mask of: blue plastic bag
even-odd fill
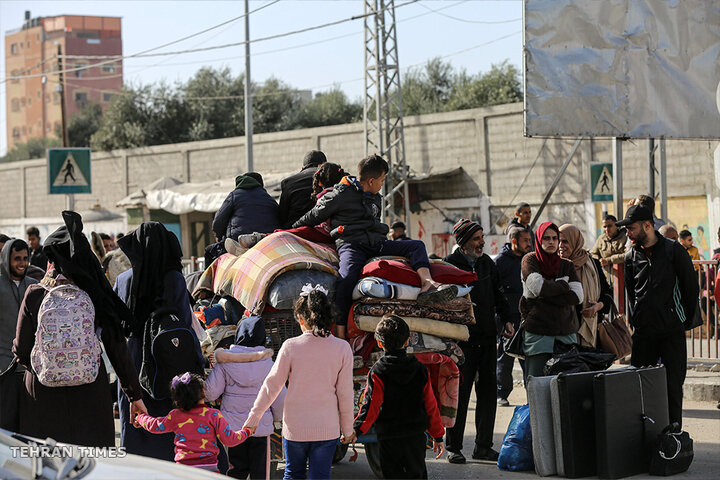
[[[529,408],[528,405],[516,406],[512,418],[500,449],[498,461],[498,469],[508,471],[523,471],[534,470],[534,466]]]

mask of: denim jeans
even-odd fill
[[[306,479],[306,469],[307,467],[310,479],[315,480],[329,479],[332,461],[339,439],[335,439],[324,441],[291,441],[283,438],[284,451],[286,466],[285,464],[284,479]]]

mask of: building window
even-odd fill
[[[26,100],[24,97],[20,99],[20,103],[21,107],[23,107],[24,108],[26,104]]]
[[[32,98],[30,97],[28,97],[27,102],[28,107],[31,107],[32,105]]]
[[[18,112],[20,109],[20,103],[18,99],[12,99],[11,102],[11,111],[14,112]]]
[[[14,70],[11,72],[11,76],[15,77],[19,75],[20,74],[19,70]],[[14,79],[13,78],[12,83],[17,84],[19,83],[19,79]]]
[[[111,102],[115,94],[114,93],[104,92],[103,93],[103,102]]]
[[[75,71],[75,74],[77,78],[81,78],[86,72],[88,70],[82,69],[80,70]],[[82,63],[76,65],[76,68],[80,68],[85,67],[88,65],[84,63]]]
[[[37,90],[37,97],[38,99],[42,99],[42,94],[41,90]]]
[[[87,92],[84,92],[76,91],[74,96],[75,100],[75,102],[80,103],[84,103],[88,101],[88,96]]]
[[[102,65],[102,72],[105,73],[115,73],[116,69],[115,65],[112,64]]]
[[[16,55],[18,54],[18,45],[16,44],[12,44],[11,47],[11,54]]]
[[[13,127],[13,138],[19,138],[20,136],[20,132],[19,128],[15,127],[14,129]]]

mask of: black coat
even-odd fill
[[[649,337],[684,330],[683,320],[693,317],[698,304],[699,292],[698,279],[691,260],[683,246],[677,242],[664,238],[657,231],[658,241],[653,247],[649,258],[641,248],[633,247],[626,253],[624,267],[625,286],[630,307],[630,322],[635,330],[634,336]]]
[[[293,228],[318,225],[329,219],[331,235],[338,247],[345,243],[349,243],[372,246],[387,238],[389,228],[386,224],[379,222],[382,209],[382,195],[364,192],[353,177],[346,177],[329,192],[320,198],[316,206],[293,224]]]
[[[281,183],[281,194],[279,202],[279,222],[282,229],[290,229],[297,220],[314,207],[315,201],[312,197],[313,174],[318,170],[318,165],[310,165],[305,167],[299,172],[285,179]]]
[[[216,213],[212,225],[212,229],[220,240],[227,238],[237,239],[239,235],[256,232],[263,233],[271,233],[279,227],[278,218],[278,204],[267,192],[263,187],[258,186],[253,188],[237,188],[230,193]]]
[[[470,284],[473,288],[470,295],[474,304],[474,312],[476,323],[468,326],[470,335],[468,342],[472,345],[483,345],[496,342],[496,338],[498,333],[495,320],[495,313],[499,316],[501,325],[512,321],[511,310],[503,291],[498,268],[489,256],[484,254],[476,260],[471,266],[462,252],[458,249],[444,260],[463,270],[476,272],[478,280]]]
[[[494,262],[498,270],[500,280],[500,284],[508,303],[513,323],[516,329],[519,325],[520,321],[519,303],[523,293],[521,269],[522,257],[517,256],[511,249],[511,244],[505,244],[495,259]]]

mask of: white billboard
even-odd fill
[[[524,10],[525,136],[576,136],[658,138],[720,139],[720,114],[715,101],[720,81],[720,0],[525,0]]]

